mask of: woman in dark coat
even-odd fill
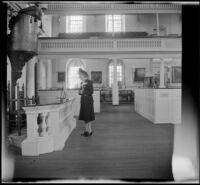
[[[88,79],[88,73],[80,68],[79,71],[79,76],[82,82],[79,90],[79,94],[81,95],[81,100],[80,105],[81,103],[80,109],[79,120],[83,120],[85,123],[85,132],[82,134],[80,135],[85,136],[90,136],[92,135],[92,131],[91,127],[92,121],[96,120],[95,119],[94,108],[93,103],[94,105],[93,95],[92,97],[93,91],[93,83],[92,81]]]

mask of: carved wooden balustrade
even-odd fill
[[[60,53],[75,52],[73,53],[82,52],[133,52],[137,51],[138,52],[155,51],[159,52],[160,51],[173,51],[180,52],[182,48],[181,43],[181,38],[122,38],[98,39],[82,39],[50,38],[40,38],[38,44],[38,50],[39,54],[56,53]]]

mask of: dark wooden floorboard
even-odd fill
[[[34,157],[27,157],[21,156],[20,150],[14,147],[10,147],[10,149],[15,155],[15,171],[14,178],[66,178],[75,179],[79,178],[112,179],[140,179],[169,180],[173,180],[172,173],[171,164],[173,145],[173,124],[154,124],[134,112],[134,105],[128,105],[117,106],[107,105],[102,105],[102,113],[96,115],[96,119],[93,125],[94,135],[87,138],[80,136],[80,135],[84,129],[84,123],[77,121],[77,126],[70,136],[63,151],[59,151]]]

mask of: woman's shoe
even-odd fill
[[[83,136],[88,137],[90,135],[89,132],[86,131],[80,135]]]

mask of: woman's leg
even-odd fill
[[[91,127],[92,123],[93,122],[89,122],[88,125],[88,132],[91,133],[92,131]]]
[[[88,125],[88,122],[85,122],[85,131],[80,135],[85,136],[87,136],[85,135],[89,133]]]
[[[85,122],[85,131],[88,132],[89,132],[89,126],[88,122]]]

